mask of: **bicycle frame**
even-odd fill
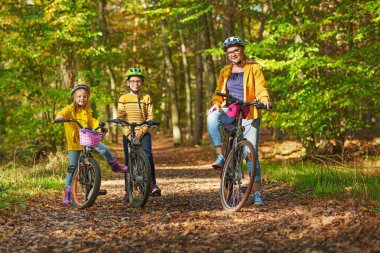
[[[100,195],[99,192],[101,181],[101,173],[99,165],[97,161],[93,158],[92,153],[94,146],[89,146],[92,144],[96,145],[96,143],[89,142],[87,147],[87,141],[82,143],[83,148],[81,153],[78,158],[78,161],[76,167],[73,172],[70,179],[70,184],[72,193],[71,197],[72,203],[76,208],[82,209],[91,206],[95,201],[98,195]],[[81,130],[85,128],[79,123],[77,119],[58,119],[53,122],[56,123],[60,123],[69,122],[76,123]],[[100,128],[104,132],[105,130],[104,125],[105,124],[101,122],[97,128],[93,129],[93,132]],[[96,141],[100,141],[100,139],[96,139]]]
[[[243,101],[242,100],[230,95],[222,93],[218,93],[216,94],[227,98],[227,100],[239,106],[238,113],[232,127],[225,126],[224,128],[228,134],[228,139],[225,150],[225,154],[226,160],[221,175],[221,180],[220,193],[222,205],[225,210],[235,212],[240,210],[244,205],[248,199],[253,187],[256,170],[256,161],[257,161],[255,149],[250,141],[244,138],[245,126],[242,125],[244,108],[254,105],[256,108],[263,109],[265,104],[261,104],[256,101],[252,103]]]
[[[243,134],[245,129],[243,125],[242,127],[242,119],[243,107],[242,107],[239,109],[238,116],[235,121],[234,120],[233,127],[230,129],[226,130],[228,134],[228,138],[227,147],[225,150],[225,157],[227,157],[229,153],[232,149],[236,148],[238,141],[239,141],[245,138],[243,138]]]
[[[146,125],[150,127],[161,124],[156,122],[150,121],[144,121],[141,123],[129,123],[125,121],[118,119],[109,119],[108,122],[115,123],[121,127],[125,126],[129,126],[131,131],[129,141],[127,142],[128,162],[129,169],[127,173],[125,173],[125,188],[129,195],[129,200],[130,204],[134,207],[144,207],[149,197],[150,192],[151,172],[151,168],[148,156],[144,151],[140,142],[140,138],[136,136],[135,128],[139,126]]]

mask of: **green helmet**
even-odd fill
[[[143,79],[145,78],[145,74],[142,69],[138,68],[131,68],[126,72],[126,76],[125,74],[127,80],[132,76],[139,76],[143,78]]]

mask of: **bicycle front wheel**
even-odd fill
[[[76,169],[73,175],[71,183],[71,190],[72,192],[71,197],[71,201],[74,207],[81,209],[91,206],[95,201],[98,195],[100,187],[101,181],[101,173],[99,165],[95,159],[88,156],[80,167]]]
[[[148,199],[150,193],[151,175],[151,166],[148,158],[145,152],[141,149],[137,148],[134,153],[130,160],[129,165],[130,163],[130,168],[127,174],[128,184],[128,189],[129,199],[131,206],[136,207],[144,207]]]
[[[225,210],[233,212],[239,211],[244,205],[248,199],[252,189],[256,172],[256,155],[253,145],[247,140],[242,140],[238,142],[236,147],[231,150],[226,160],[222,173],[220,189],[220,193],[222,205]]]

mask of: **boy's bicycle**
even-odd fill
[[[105,131],[105,126],[104,122],[100,122],[99,126],[95,129],[85,128],[79,123],[77,119],[61,119],[53,121],[55,123],[74,122],[80,127],[79,131],[80,143],[83,147],[83,151],[79,157],[77,165],[71,179],[71,202],[75,208],[82,209],[91,206],[95,201],[98,195],[103,195],[106,193],[100,193],[101,177],[101,171],[98,162],[93,158],[92,154],[93,148],[98,146]],[[96,132],[99,128],[103,132]]]
[[[252,103],[243,101],[231,95],[223,93],[216,93],[220,96],[225,97],[230,104],[233,103],[239,107],[237,116],[233,124],[229,126],[225,126],[224,129],[227,133],[228,137],[225,148],[225,153],[226,161],[221,174],[220,194],[222,205],[225,210],[235,212],[240,210],[244,206],[250,195],[256,173],[257,154],[251,142],[243,137],[245,126],[242,126],[243,112],[246,107],[254,106],[258,109],[264,109],[265,105],[256,100]]]
[[[131,206],[136,207],[144,207],[148,199],[150,193],[151,177],[151,166],[147,155],[142,148],[140,142],[140,138],[136,136],[135,128],[139,126],[145,125],[149,127],[152,127],[160,125],[160,123],[151,121],[144,121],[141,123],[129,123],[120,119],[110,119],[106,121],[109,122],[114,123],[120,126],[129,126],[131,130],[131,140],[128,144],[128,162],[129,160],[128,168],[129,168],[127,173],[125,173],[125,189],[128,193],[129,199]]]

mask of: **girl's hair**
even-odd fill
[[[83,107],[82,108],[86,110],[88,115],[91,115],[90,107],[91,109],[90,100],[90,95],[89,91],[83,88],[84,89],[79,89],[75,90],[73,94],[72,95],[73,102],[74,108],[73,107],[74,112],[74,116],[77,112],[78,108],[82,107],[78,105],[75,101],[75,96],[78,90],[83,90],[87,93],[88,99],[88,100],[87,104]]]

